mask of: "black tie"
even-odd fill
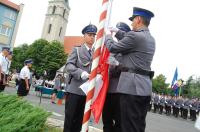
[[[90,55],[91,58],[91,49],[88,50],[88,51]]]

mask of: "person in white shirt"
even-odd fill
[[[7,85],[8,83],[11,79],[11,76],[9,75],[11,63],[13,54],[12,55],[12,51],[11,50],[6,58],[7,62],[7,66],[6,77],[6,81]]]
[[[18,90],[17,92],[18,96],[27,96],[29,92],[30,88],[30,82],[29,84],[30,76],[30,68],[32,67],[32,63],[33,63],[32,59],[27,59],[29,60],[25,60],[24,63],[24,67],[21,69],[20,74],[20,80]]]
[[[0,54],[0,75],[1,73],[0,78],[0,92],[4,91],[6,84],[6,74],[8,67],[8,63],[6,59],[6,58],[8,55],[10,51],[10,48],[8,47],[2,47],[2,52]]]

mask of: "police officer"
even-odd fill
[[[68,87],[67,92],[69,93],[68,98],[65,104],[65,115],[64,128],[64,132],[80,132],[81,130],[82,123],[84,112],[85,105],[86,101],[86,96],[84,92],[79,88],[81,84],[82,84],[88,80],[89,78],[91,68],[92,58],[92,52],[91,52],[93,44],[95,40],[95,36],[97,31],[97,27],[94,25],[90,24],[82,30],[82,34],[84,35],[84,43],[79,47],[74,47],[71,54],[69,56],[67,60],[66,67],[67,72],[72,76],[71,81]]]
[[[154,109],[154,113],[156,113],[156,112],[159,107],[159,95],[157,93],[154,97],[153,101]]]
[[[169,107],[170,98],[171,99],[169,95],[167,95],[166,98],[165,103],[165,107],[166,115],[169,115],[169,109],[170,105]]]
[[[109,72],[109,83],[108,94],[107,94],[104,106],[102,115],[103,127],[103,131],[106,132],[120,132],[120,115],[119,117],[120,112],[118,96],[120,96],[116,93],[116,89],[118,84],[120,73],[119,69],[116,68],[118,68],[115,64],[114,60],[111,60],[111,58],[108,60],[113,62],[108,62],[110,63]],[[116,30],[120,30],[126,32],[132,31],[131,30],[130,28],[126,23],[122,22],[118,22],[116,26],[119,29],[114,29]],[[120,54],[112,54],[110,57],[114,57],[112,58],[117,60],[115,61],[120,61],[122,55]],[[119,40],[122,38],[118,38],[118,36],[114,36]]]
[[[181,95],[180,98],[179,96],[175,103],[175,114],[174,112],[175,117],[178,117],[181,106],[182,108],[183,100]]]
[[[167,110],[166,114],[169,115],[171,115],[172,108],[174,105],[175,101],[173,96],[170,96],[170,98],[167,102]]]
[[[114,41],[111,35],[106,35],[105,44],[108,49],[111,53],[122,53],[122,59],[119,64],[121,67],[121,72],[118,84],[116,89],[119,94],[120,120],[121,132],[144,132],[146,124],[145,125],[145,120],[149,103],[151,99],[152,83],[151,79],[153,75],[150,68],[153,58],[155,50],[155,40],[151,35],[148,28],[151,19],[154,15],[152,12],[145,9],[135,7],[133,10],[133,15],[128,19],[132,21],[132,31],[126,33],[119,30],[115,35],[120,35],[122,39],[118,42]]]
[[[163,95],[161,95],[159,106],[160,109],[159,114],[162,114],[163,113],[163,109],[165,105],[165,96]]]
[[[184,101],[183,106],[183,118],[186,119],[187,119],[188,113],[189,107],[190,109],[191,102],[187,97]]]
[[[7,68],[6,75],[7,81],[6,79],[7,83],[8,84],[10,78],[9,73],[12,59],[13,54],[11,50],[6,58],[7,62]]]
[[[17,92],[18,96],[27,96],[29,92],[30,88],[30,82],[29,84],[30,78],[30,68],[32,67],[32,63],[33,63],[32,59],[28,59],[24,61],[24,67],[21,69],[19,77],[20,78],[19,85]]]
[[[191,105],[190,104],[190,109],[191,113],[190,111],[191,115],[189,116],[191,116],[191,120],[194,121],[196,120],[196,113],[198,110],[198,100],[197,99],[193,99],[193,101]]]
[[[6,79],[7,81],[6,74],[8,70],[8,62],[6,58],[9,54],[10,50],[10,48],[8,47],[2,47],[2,52],[0,54],[0,75],[1,73],[0,78],[0,92],[4,91],[6,84]]]

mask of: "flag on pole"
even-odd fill
[[[179,92],[179,88],[178,84],[177,80],[178,82],[178,69],[176,66],[176,69],[174,73],[173,79],[171,85],[171,87],[174,91],[175,96],[177,96]]]
[[[109,78],[108,71],[109,66],[106,62],[108,58],[110,53],[109,52],[108,50],[104,45],[102,49],[102,55],[101,53],[98,69],[98,75],[99,73],[102,77],[103,82],[102,82],[103,84],[96,82],[96,84],[103,86],[99,89],[95,89],[95,94],[94,98],[96,96],[95,100],[93,100],[93,102],[91,106],[91,110],[94,117],[95,122],[98,123],[99,120],[102,112],[106,96],[109,82]],[[95,87],[98,88],[98,86]],[[98,93],[96,92],[97,90],[98,92]]]
[[[173,77],[173,79],[171,84],[171,88],[175,89],[173,87],[175,83],[178,79],[178,71],[177,66]]]
[[[178,80],[178,69],[176,68],[173,79],[171,84],[171,88],[174,90],[175,96],[178,96],[179,95],[180,97],[181,93],[181,88],[182,86],[184,81],[181,79]]]
[[[98,123],[99,119],[100,119],[104,104],[106,97],[109,81],[109,77],[108,72],[109,64],[106,63],[110,53],[109,53],[108,49],[104,46],[103,46],[101,55],[100,56],[99,64],[97,70],[98,68],[97,73],[98,73],[96,79],[94,95],[92,100],[91,109],[95,122]],[[87,96],[88,92],[89,81],[86,82],[80,86],[80,87]]]

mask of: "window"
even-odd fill
[[[12,31],[10,27],[4,25],[0,25],[0,33],[1,35],[10,36],[11,35],[11,31]]]
[[[56,6],[53,6],[52,14],[54,14],[56,10]]]
[[[50,35],[52,24],[49,24],[48,32]]]
[[[6,10],[4,16],[10,19],[15,20],[16,20],[16,13],[15,12],[10,10]]]
[[[63,18],[65,15],[66,9],[64,9],[63,14]]]
[[[59,37],[61,35],[62,31],[62,27],[60,27]]]

